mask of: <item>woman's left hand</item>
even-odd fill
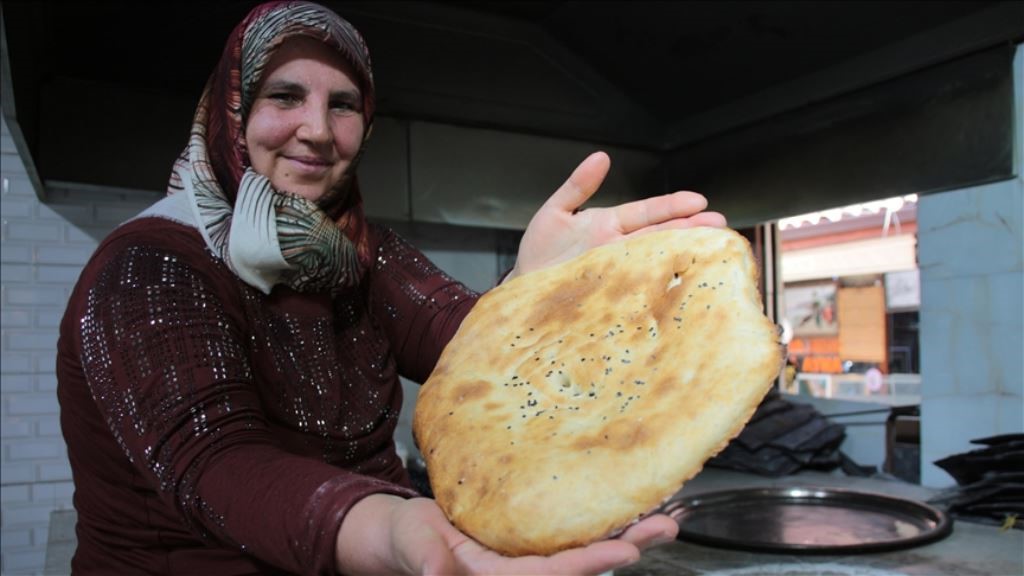
[[[632,525],[616,538],[596,542],[581,548],[573,548],[548,556],[536,556],[506,557],[481,545],[450,524],[435,501],[421,498],[404,502],[402,513],[406,515],[397,523],[406,534],[396,534],[395,539],[408,542],[400,548],[405,552],[405,564],[413,566],[423,575],[514,575],[537,574],[586,575],[601,574],[638,561],[642,551],[653,546],[673,541],[678,533],[678,525],[675,520],[663,514],[652,515]]]
[[[692,192],[682,191],[623,204],[613,207],[578,210],[599,188],[610,168],[610,158],[603,152],[596,152],[585,159],[574,171],[569,178],[544,204],[532,218],[520,243],[516,265],[505,280],[568,260],[594,247],[642,234],[665,229],[701,226],[723,227],[727,224],[724,216],[715,212],[704,212],[708,202],[702,195]]]

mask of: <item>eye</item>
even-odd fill
[[[265,97],[279,104],[287,106],[292,106],[301,103],[301,97],[297,94],[289,92],[272,92]]]
[[[343,113],[359,112],[359,108],[358,103],[351,99],[347,98],[341,99],[334,99],[329,103],[331,110]]]

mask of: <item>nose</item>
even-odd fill
[[[329,111],[326,106],[319,106],[311,103],[304,107],[300,123],[296,133],[298,139],[312,143],[325,143],[331,140],[330,126],[328,117]]]

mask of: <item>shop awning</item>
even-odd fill
[[[781,257],[781,272],[784,283],[808,280],[871,274],[879,274],[916,268],[916,236],[912,234],[901,234],[864,240],[860,240],[796,250],[784,251]]]

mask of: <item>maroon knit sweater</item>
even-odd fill
[[[391,231],[374,227],[370,237],[375,259],[359,286],[337,296],[301,294],[278,285],[268,297],[243,283],[209,251],[197,230],[159,218],[143,218],[122,226],[103,242],[80,276],[61,326],[57,365],[61,421],[74,477],[78,546],[72,565],[75,574],[157,574],[334,573],[335,537],[345,514],[356,501],[372,492],[414,496],[394,447],[393,434],[403,400],[398,375],[423,382],[443,349],[478,296],[443,273]]]

